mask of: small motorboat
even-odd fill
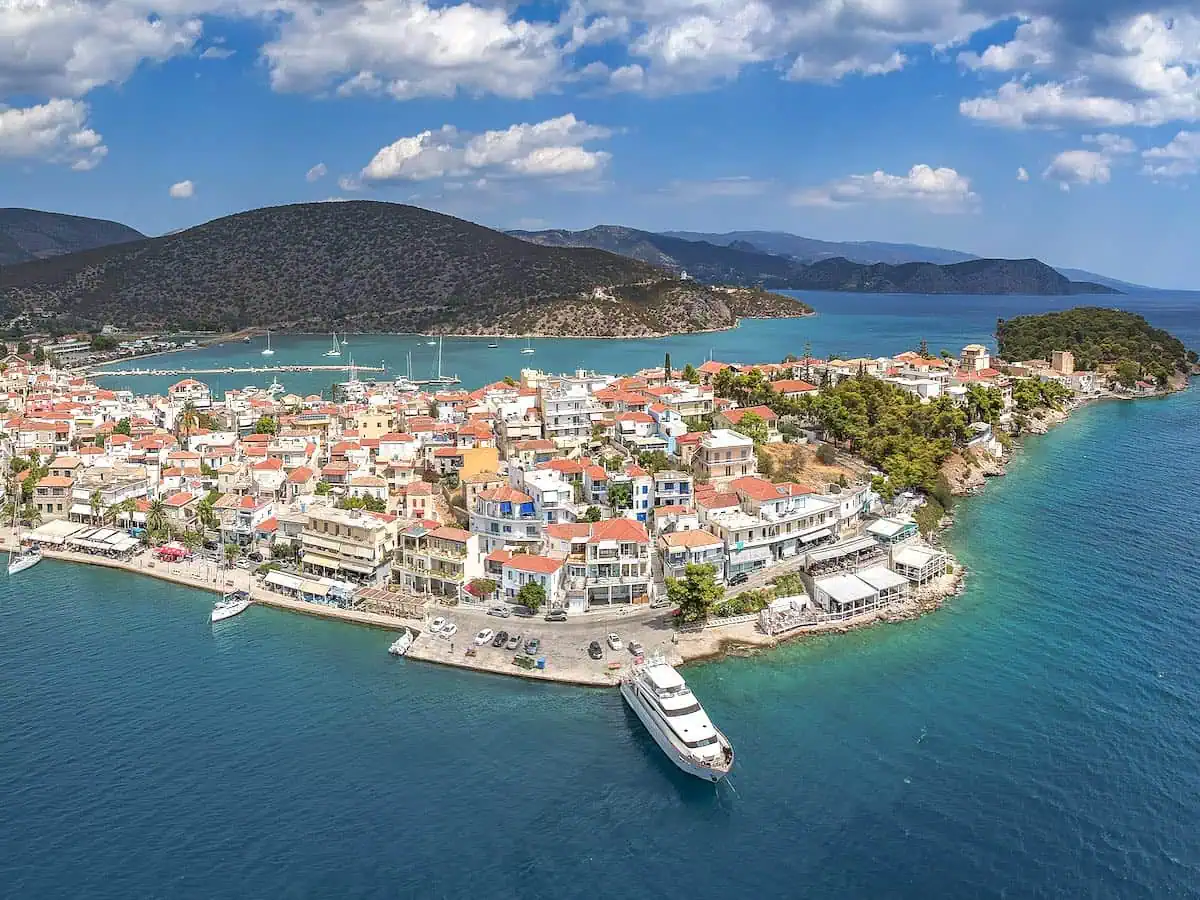
[[[398,639],[389,646],[388,651],[390,655],[397,656],[404,656],[412,646],[414,639],[412,632],[408,629],[404,629],[402,633]]]
[[[495,349],[499,347],[499,344],[495,342],[491,342],[486,346],[490,349]]]
[[[215,623],[238,615],[246,610],[253,602],[248,592],[238,590],[226,593],[215,605],[211,614],[211,622]]]

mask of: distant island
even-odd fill
[[[244,212],[162,237],[117,244],[0,268],[0,313],[11,319],[53,318],[60,329],[93,330],[105,325],[147,330],[166,328],[222,332],[258,327],[300,331],[414,332],[455,334],[638,337],[731,328],[744,317],[785,317],[811,314],[812,309],[800,301],[751,286],[711,284],[683,278],[654,265],[596,249],[543,247],[457,218],[406,205],[359,201],[292,205]]]
[[[2,208],[0,212],[0,267],[121,243],[142,240],[145,236],[130,227],[111,221],[19,208]]]
[[[873,293],[1065,295],[1122,293],[1113,287],[1085,281],[1075,282],[1039,260],[972,259],[944,264],[931,262],[877,263],[855,262],[843,257],[826,257],[809,264],[793,257],[765,252],[744,241],[725,245],[616,226],[601,226],[584,231],[515,231],[509,233],[542,246],[603,249],[687,275],[701,281],[756,286],[769,290],[813,290]]]

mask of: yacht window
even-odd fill
[[[716,735],[695,741],[685,741],[685,745],[690,748],[698,748],[711,745],[717,743],[718,739]]]
[[[697,703],[690,706],[684,707],[679,709],[669,710],[664,709],[664,713],[669,717],[677,717],[701,711],[701,706]]]

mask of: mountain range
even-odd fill
[[[595,249],[544,247],[453,217],[406,205],[358,201],[296,205],[248,211],[169,235],[107,246],[0,268],[0,312],[10,318],[48,316],[77,329],[105,325],[226,331],[265,326],[279,329],[620,336],[651,335],[729,327],[740,317],[803,315],[811,310],[794,299],[750,288],[721,288],[681,278],[647,263]]]
[[[41,259],[114,244],[144,239],[144,234],[117,222],[18,208],[2,208],[0,212],[0,266]]]
[[[1057,295],[1120,292],[1113,288],[1086,281],[1075,282],[1038,260],[1004,260],[971,258],[945,263],[907,261],[899,263],[863,262],[840,256],[823,256],[809,263],[791,255],[764,252],[759,246],[739,238],[727,243],[716,243],[616,226],[600,226],[583,231],[515,231],[510,234],[544,246],[601,248],[706,282],[761,286],[766,289],[917,293],[999,294],[1019,293]],[[770,245],[777,250],[803,250],[806,239],[787,235]],[[871,245],[891,247],[890,254],[896,256],[901,245]],[[771,234],[763,232],[746,232],[734,234],[759,235]],[[713,236],[723,241],[729,235]],[[953,250],[936,252],[953,255]]]

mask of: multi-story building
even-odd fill
[[[541,415],[545,437],[556,442],[557,446],[574,446],[590,441],[594,423],[604,417],[605,410],[586,384],[571,383],[556,387],[545,388],[541,394]]]
[[[221,539],[223,543],[245,547],[254,543],[256,534],[262,523],[273,516],[274,504],[269,498],[248,495],[242,496],[228,495],[218,500],[214,507],[220,522]]]
[[[990,354],[987,348],[978,344],[964,346],[960,353],[960,359],[962,368],[968,371],[975,372],[990,368],[991,364]]]
[[[653,506],[657,508],[665,506],[693,507],[694,503],[694,479],[691,474],[676,470],[661,470],[653,474]]]
[[[752,439],[726,429],[716,429],[702,436],[693,459],[693,465],[696,476],[702,481],[721,483],[732,479],[757,474],[757,462]]]
[[[306,573],[374,584],[387,577],[395,542],[395,524],[385,518],[358,510],[342,510],[330,507],[314,507],[309,510],[307,523],[301,535],[302,567]]]
[[[472,580],[484,576],[479,536],[458,528],[443,526],[431,529],[422,524],[415,524],[401,531],[399,538],[399,562],[393,569],[393,578],[408,592],[464,599],[466,588]]]
[[[522,553],[510,555],[501,565],[500,589],[502,598],[507,602],[515,603],[522,588],[527,584],[532,583],[540,585],[546,593],[546,609],[558,608],[566,605],[565,578],[566,562],[565,558]]]
[[[532,496],[510,486],[502,486],[480,492],[470,515],[470,531],[480,536],[484,554],[510,546],[536,549],[543,541],[543,519],[538,515]]]
[[[718,581],[723,581],[725,576],[725,544],[721,538],[705,530],[688,530],[662,534],[659,538],[659,547],[663,576],[679,578],[686,574],[686,567],[691,564],[712,565]]]
[[[651,602],[653,587],[650,540],[644,525],[634,520],[617,518],[594,523],[586,545],[583,577],[568,578],[568,595],[575,594],[581,597],[586,606]]]
[[[38,481],[34,490],[34,504],[44,521],[67,518],[72,504],[73,480],[69,477],[46,475]]]
[[[151,492],[150,478],[145,468],[141,466],[118,465],[110,467],[91,467],[81,471],[73,483],[70,517],[73,521],[96,523],[97,518],[103,519],[111,515],[109,511],[128,500],[136,500],[148,497]],[[95,512],[92,505],[93,497],[99,501],[99,518]]]

